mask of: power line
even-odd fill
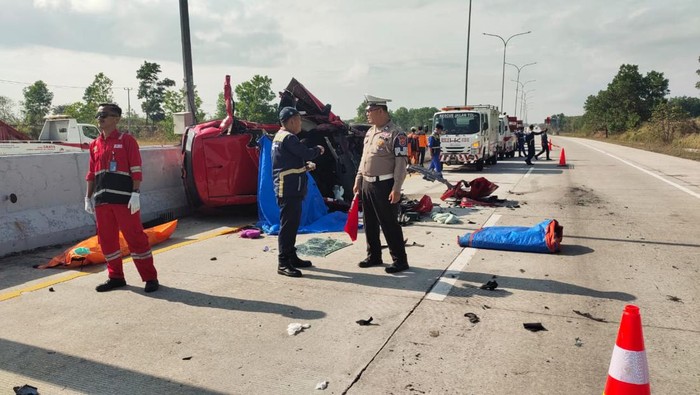
[[[89,87],[83,86],[76,86],[62,85],[46,84],[46,86],[51,87],[61,88],[80,89],[86,89]],[[0,79],[0,82],[16,84],[29,86],[34,84],[36,82],[32,83],[31,83],[19,81]],[[113,89],[117,89],[124,88],[126,87],[118,87],[114,86]]]

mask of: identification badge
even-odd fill
[[[109,164],[109,171],[111,172],[115,172],[117,169],[117,162],[115,161],[110,161]]]

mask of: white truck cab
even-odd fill
[[[488,105],[470,105],[466,106],[449,106],[434,114],[433,125],[442,124],[444,133],[440,138],[441,146],[440,160],[447,165],[474,165],[478,171],[483,170],[484,163],[493,164],[497,163],[499,137],[499,112],[496,106]]]
[[[63,115],[51,115],[46,117],[42,130],[39,136],[38,140],[28,140],[4,141],[0,142],[0,155],[30,154],[41,153],[74,152],[88,149],[91,142],[100,135],[99,129],[94,125],[77,123],[76,119]]]

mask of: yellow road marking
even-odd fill
[[[55,279],[49,280],[16,290],[0,294],[0,302],[19,297],[22,293],[31,292],[46,288],[61,283],[92,274],[92,272],[74,272]],[[152,251],[154,255],[172,250],[202,241],[223,235],[234,233],[242,229],[244,227],[236,227],[234,228],[230,228],[217,232],[192,240],[188,240]],[[124,263],[132,262],[133,261],[131,257],[123,258]]]

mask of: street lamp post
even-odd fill
[[[507,39],[503,39],[500,35],[491,34],[487,33],[483,33],[484,35],[496,37],[502,40],[504,45],[503,57],[502,76],[502,91],[500,108],[502,112],[503,107],[504,89],[504,83],[505,69],[506,57],[507,43],[513,38],[517,36],[531,33],[531,30],[526,32],[519,33],[511,36]]]
[[[464,105],[467,106],[468,89],[468,85],[469,63],[469,59],[470,39],[471,17],[472,2],[473,1],[469,0],[468,28],[467,39],[467,44],[466,65],[465,88],[465,94]]]
[[[514,80],[512,80],[510,81],[517,82],[521,89],[521,109],[520,113],[521,117],[522,120],[523,108],[523,101],[525,93],[524,86],[525,88],[525,85],[531,82],[535,82],[537,80],[531,80],[527,81],[524,83]],[[534,89],[530,91],[528,92],[534,91]]]
[[[519,79],[520,73],[522,69],[528,66],[537,64],[537,62],[532,62],[519,67],[517,65],[510,63],[505,63],[514,67],[518,70],[516,84],[516,91],[515,98],[514,113],[517,115],[518,90],[519,86]]]
[[[130,134],[131,133],[130,126],[131,110],[130,107],[130,91],[132,88],[127,87],[123,88],[123,89],[127,91],[127,132],[128,130]]]

